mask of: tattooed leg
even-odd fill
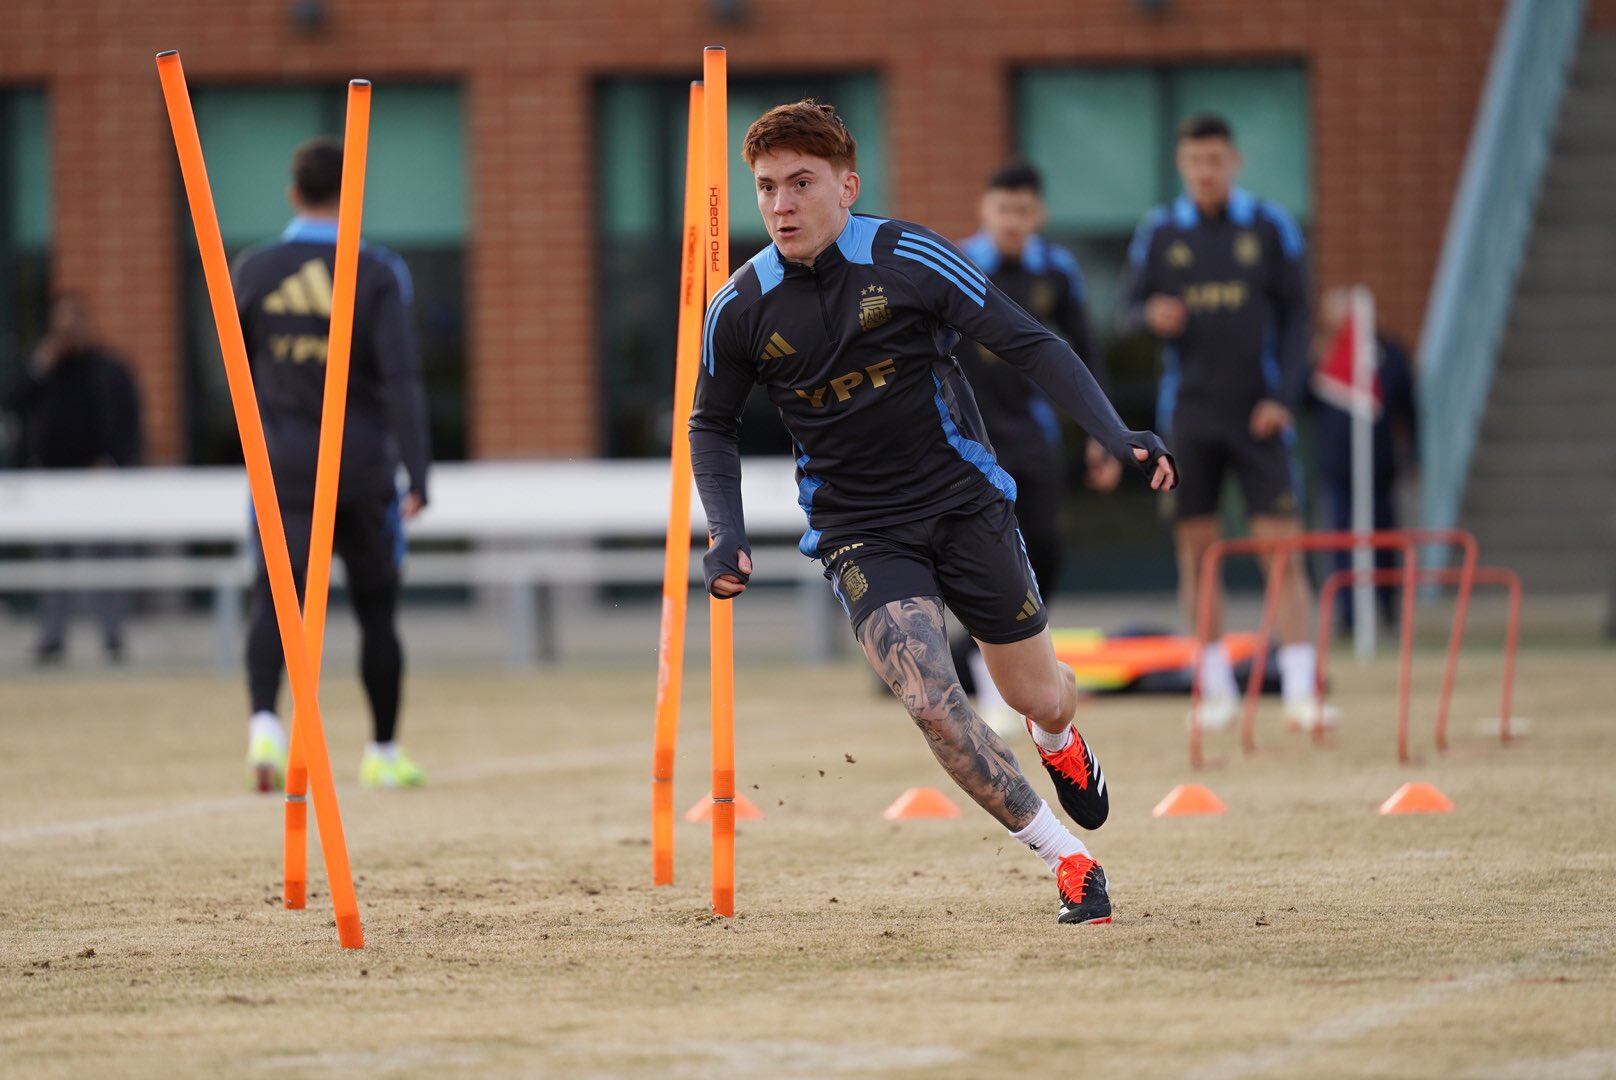
[[[926,737],[934,755],[960,788],[1005,827],[1015,832],[1030,824],[1043,802],[1028,783],[1007,745],[973,712],[958,682],[949,651],[941,600],[935,596],[894,601],[867,616],[857,633],[871,665],[902,702]]]

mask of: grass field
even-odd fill
[[[1497,654],[1466,658],[1449,755],[1429,754],[1430,696],[1415,711],[1423,764],[1399,768],[1393,756],[1392,663],[1365,670],[1339,660],[1346,728],[1335,749],[1317,752],[1264,719],[1265,751],[1202,776],[1231,807],[1224,818],[1152,820],[1149,808],[1174,784],[1188,779],[1180,701],[1121,698],[1087,705],[1081,719],[1113,786],[1113,820],[1090,841],[1112,878],[1118,921],[1109,927],[1056,927],[1053,886],[1039,863],[970,805],[957,821],[885,823],[880,810],[907,786],[945,781],[913,728],[859,667],[741,669],[738,680],[740,786],[768,815],[740,829],[738,919],[708,916],[705,827],[680,824],[677,886],[651,890],[647,841],[651,663],[536,676],[417,677],[408,687],[406,740],[433,780],[418,793],[372,793],[353,786],[364,716],[349,673],[333,670],[326,714],[369,944],[362,952],[339,951],[320,880],[306,912],[279,907],[279,800],[241,794],[242,691],[233,678],[9,677],[0,696],[0,1070],[31,1075],[333,1073],[608,1076],[995,1076],[1013,1069],[1104,1076],[1384,1075],[1595,1076],[1616,1073],[1616,800],[1611,778],[1616,665],[1609,650],[1526,652],[1517,699],[1531,736],[1503,751],[1478,726],[1496,707]],[[1432,780],[1458,803],[1453,815],[1382,819],[1374,808],[1405,779]],[[706,790],[705,702],[687,701],[678,799],[682,809]],[[1439,658],[1421,656],[1418,684],[1433,687]],[[1018,757],[1037,768],[1026,738],[1015,738]]]

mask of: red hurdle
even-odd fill
[[[1477,544],[1471,532],[1455,529],[1381,530],[1364,534],[1349,532],[1307,533],[1285,538],[1241,538],[1220,540],[1211,545],[1203,555],[1199,588],[1196,634],[1197,650],[1192,681],[1189,745],[1191,765],[1198,770],[1204,764],[1200,710],[1203,648],[1212,636],[1213,597],[1222,563],[1230,554],[1270,555],[1262,621],[1248,684],[1240,726],[1242,748],[1247,754],[1255,751],[1255,721],[1279,597],[1279,589],[1292,556],[1298,552],[1350,550],[1361,547],[1400,550],[1403,554],[1402,579],[1405,587],[1401,619],[1398,743],[1399,762],[1410,761],[1408,738],[1412,667],[1412,637],[1418,545],[1437,544],[1460,547],[1463,555],[1459,581],[1459,594],[1450,638],[1436,726],[1438,749],[1446,749],[1446,724],[1477,559]]]
[[[1474,569],[1472,584],[1502,586],[1508,589],[1509,603],[1500,707],[1500,740],[1507,744],[1511,739],[1511,711],[1523,591],[1519,574],[1507,568],[1488,566]],[[1325,691],[1329,636],[1337,597],[1343,588],[1350,584],[1397,585],[1403,581],[1401,570],[1379,569],[1359,570],[1344,568],[1336,571],[1327,578],[1320,592],[1320,617],[1318,635],[1318,692],[1322,701]],[[1462,583],[1462,571],[1450,568],[1421,568],[1416,578],[1420,584],[1456,585]],[[1439,717],[1438,747],[1446,747],[1446,713]],[[1458,632],[1462,640],[1465,628],[1460,626]]]

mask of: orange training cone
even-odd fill
[[[958,817],[960,812],[956,805],[939,791],[933,788],[912,787],[908,789],[890,806],[884,811],[883,816],[886,820],[953,818]]]
[[[1379,807],[1380,815],[1453,812],[1454,803],[1430,783],[1412,782],[1403,785]]]
[[[702,822],[711,820],[713,813],[713,799],[710,791],[688,810],[684,816],[686,822]],[[734,797],[735,820],[760,820],[764,818],[763,812],[741,793],[737,792]]]
[[[1152,810],[1153,817],[1205,816],[1223,814],[1226,810],[1225,804],[1205,786],[1198,784],[1181,784],[1171,790]]]

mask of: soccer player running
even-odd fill
[[[737,272],[709,303],[691,437],[693,469],[713,540],[704,561],[708,589],[722,599],[744,592],[752,567],[740,494],[739,417],[752,385],[765,385],[795,443],[800,502],[809,518],[800,551],[820,560],[872,666],[904,704],[943,767],[966,793],[1044,861],[1056,877],[1063,923],[1108,922],[1112,912],[1101,867],[1030,786],[1006,744],[970,709],[950,658],[943,615],[946,605],[978,640],[994,682],[1026,721],[1064,808],[1082,828],[1098,828],[1108,815],[1107,785],[1094,754],[1072,725],[1078,697],[1074,678],[1055,658],[1042,599],[1012,513],[1016,485],[994,459],[969,387],[951,353],[963,333],[1020,368],[1118,457],[1135,461],[1162,491],[1176,483],[1172,460],[1155,434],[1126,428],[1072,348],[999,292],[952,244],[920,225],[850,213],[860,189],[854,138],[831,107],[805,101],[773,108],[750,126],[743,147],[771,244]]]
[[[1293,418],[1302,399],[1310,369],[1308,297],[1300,232],[1284,210],[1233,186],[1242,165],[1231,128],[1220,116],[1202,114],[1189,117],[1180,128],[1175,158],[1185,191],[1170,204],[1155,208],[1140,222],[1130,246],[1125,322],[1148,330],[1164,342],[1158,421],[1187,472],[1175,500],[1175,534],[1182,612],[1195,628],[1202,554],[1219,538],[1218,506],[1225,475],[1232,471],[1240,485],[1253,538],[1283,538],[1299,534]],[[1293,558],[1282,590],[1277,622],[1282,641],[1277,657],[1287,722],[1307,729],[1331,722],[1316,698],[1316,652],[1306,633],[1310,592],[1301,558]],[[1212,729],[1227,727],[1237,714],[1239,693],[1229,656],[1220,643],[1204,650],[1201,724]],[[1213,635],[1222,631],[1215,611]]]
[[[1073,253],[1039,235],[1047,220],[1040,172],[1028,162],[1012,161],[991,174],[979,205],[980,230],[960,244],[961,250],[1002,293],[1063,338],[1076,350],[1104,389],[1107,380],[1102,355],[1088,316],[1082,271]],[[979,344],[961,347],[958,358],[970,384],[997,459],[1016,484],[1015,514],[1036,579],[1046,588],[1054,588],[1059,578],[1062,545],[1058,525],[1065,480],[1064,450],[1058,420],[1047,396],[1018,368],[1003,361],[989,349]],[[995,689],[973,639],[968,634],[954,639],[953,654],[957,669],[983,717],[1002,735],[1020,723]],[[1095,491],[1113,491],[1121,477],[1121,463],[1091,436],[1085,446],[1084,482]]]
[[[395,623],[404,548],[403,524],[427,505],[428,435],[410,276],[401,258],[386,249],[367,244],[359,251],[349,385],[333,546],[345,565],[351,601],[360,626],[360,672],[373,717],[373,738],[361,761],[360,780],[367,787],[413,787],[424,782],[424,774],[396,742],[404,658]],[[294,574],[301,595],[306,583],[329,324],[343,150],[339,139],[321,136],[296,150],[289,199],[296,214],[278,242],[245,252],[234,269],[236,298],[248,348]],[[251,710],[248,754],[249,782],[260,791],[278,790],[284,782],[286,736],[276,712],[284,661],[267,574],[260,551],[246,655]],[[400,497],[396,476],[401,460],[408,477],[408,491]]]

